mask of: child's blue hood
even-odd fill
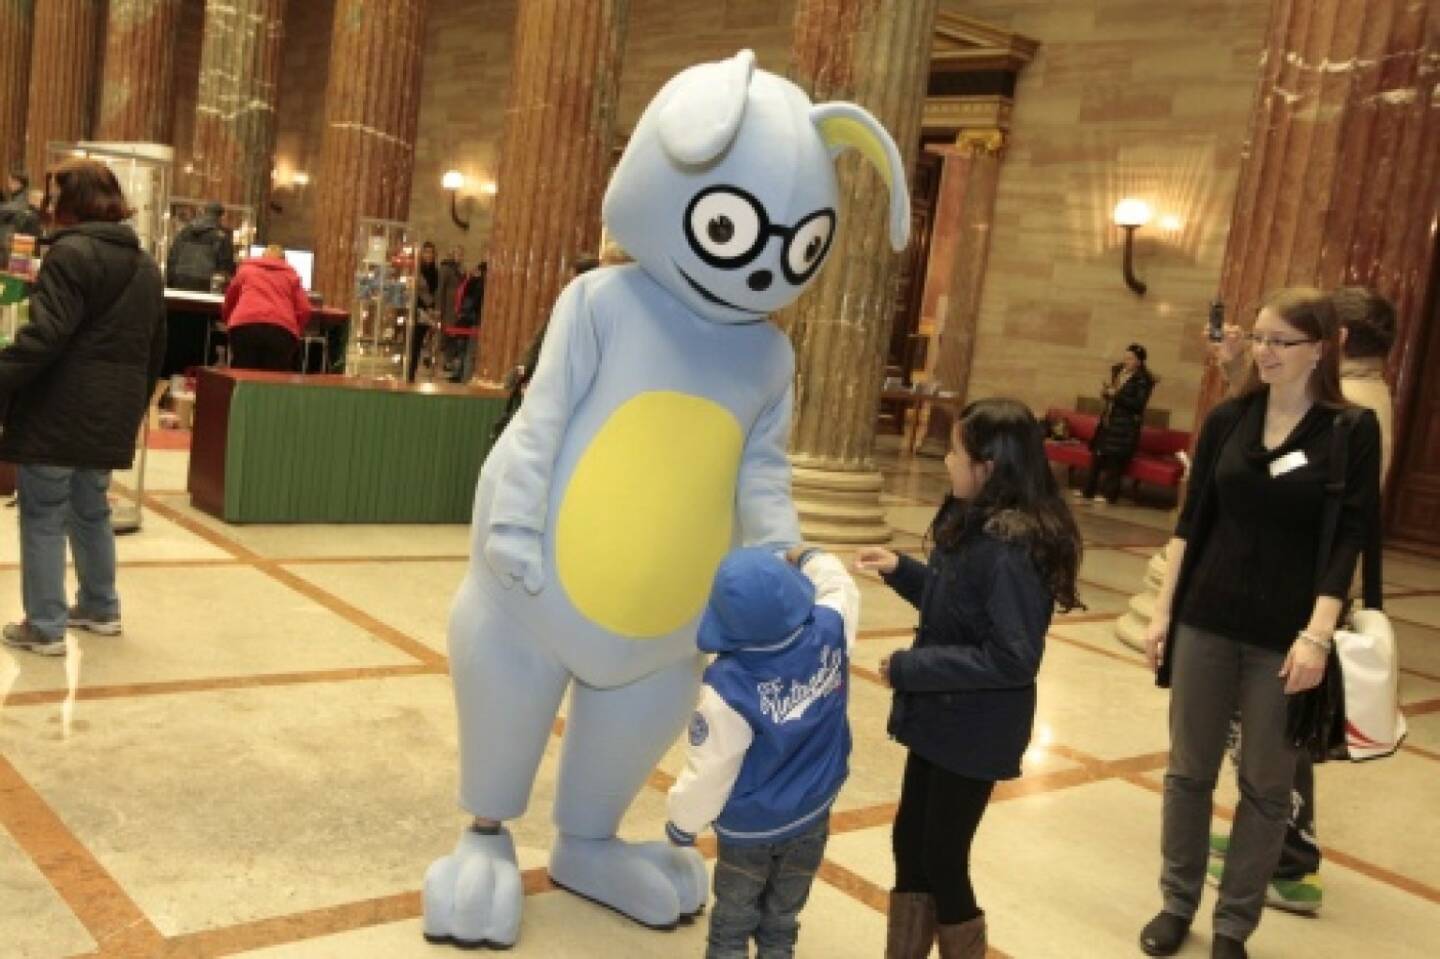
[[[727,652],[774,645],[782,641],[810,619],[815,599],[815,585],[797,568],[768,549],[743,547],[728,554],[717,569],[708,603],[699,627],[697,641],[700,649],[709,652]]]

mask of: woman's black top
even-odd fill
[[[928,761],[959,775],[982,780],[1010,779],[1020,775],[1020,762],[1030,740],[1036,701],[1036,679],[1055,602],[1023,542],[977,528],[953,549],[934,549],[927,565],[902,554],[896,571],[883,579],[921,612],[914,646],[890,657],[890,679],[895,691],[888,730],[895,739]]]
[[[1155,378],[1141,365],[1109,398],[1098,429],[1092,441],[1091,448],[1098,455],[1129,459],[1138,447],[1143,424],[1143,416],[1155,384]],[[1118,380],[1119,370],[1112,378],[1112,383]]]
[[[1262,440],[1268,390],[1219,405],[1205,421],[1196,450],[1192,481],[1175,534],[1188,542],[1172,620],[1275,651],[1286,652],[1309,621],[1317,595],[1347,597],[1356,564],[1372,525],[1379,522],[1380,430],[1373,411],[1360,414],[1349,440],[1342,506],[1334,544],[1317,580],[1321,531],[1338,411],[1313,405],[1278,448],[1265,450]]]

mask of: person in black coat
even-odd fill
[[[1180,950],[1198,910],[1210,860],[1210,832],[1214,787],[1236,709],[1241,724],[1240,797],[1220,873],[1211,955],[1217,959],[1244,959],[1246,941],[1258,925],[1292,811],[1292,786],[1300,753],[1286,732],[1289,696],[1314,688],[1323,678],[1333,637],[1361,550],[1379,526],[1380,429],[1372,410],[1356,411],[1340,391],[1341,326],[1333,302],[1317,290],[1283,290],[1266,301],[1249,336],[1253,359],[1242,395],[1215,406],[1200,430],[1187,497],[1167,553],[1167,568],[1146,635],[1146,653],[1159,685],[1171,688],[1169,760],[1165,777],[1162,835],[1162,910],[1141,930],[1140,945],[1148,955],[1169,956]],[[1352,421],[1340,482],[1331,483],[1342,413]],[[1332,542],[1321,542],[1328,501],[1338,517]]]
[[[1157,381],[1146,365],[1147,352],[1142,345],[1133,342],[1125,350],[1122,362],[1112,367],[1110,381],[1102,386],[1105,407],[1091,445],[1093,460],[1084,490],[1078,495],[1093,502],[1099,485],[1104,482],[1104,499],[1112,504],[1117,501],[1123,473],[1138,447],[1143,421],[1143,415]]]
[[[67,626],[114,635],[120,632],[119,601],[115,588],[115,548],[107,495],[111,470],[130,468],[141,421],[165,353],[164,287],[157,264],[140,247],[135,231],[121,222],[130,216],[119,184],[109,168],[91,159],[64,162],[48,179],[46,205],[56,227],[30,300],[30,322],[21,328],[14,343],[0,352],[1,460],[17,463],[24,621],[3,627],[5,644],[48,655],[65,654]],[[68,531],[79,587],[76,607],[67,609],[65,598],[65,539]]]
[[[1036,703],[1036,680],[1054,607],[1079,606],[1076,584],[1081,550],[1080,534],[1045,459],[1042,428],[1027,407],[1011,399],[988,399],[969,404],[952,430],[951,449],[944,460],[953,486],[930,529],[935,546],[927,563],[878,547],[862,547],[856,568],[881,572],[885,582],[920,611],[914,646],[881,662],[882,679],[895,690],[888,732],[909,750],[893,837],[897,879],[890,900],[887,958],[925,957],[938,937],[942,959],[978,959],[985,955],[985,923],[969,877],[969,848],[996,781],[1019,777],[1021,759],[1030,739]]]

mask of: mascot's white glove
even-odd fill
[[[527,528],[505,525],[492,526],[484,547],[484,555],[487,563],[506,589],[510,589],[518,580],[531,595],[540,593],[543,585],[543,568],[541,534]]]

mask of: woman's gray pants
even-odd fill
[[[1244,942],[1258,925],[1269,883],[1280,856],[1290,810],[1291,789],[1297,753],[1285,740],[1287,700],[1279,673],[1285,655],[1180,624],[1173,651],[1170,715],[1170,757],[1164,785],[1161,886],[1165,911],[1192,920],[1200,903],[1208,863],[1213,794],[1225,751],[1230,720],[1239,710],[1243,745],[1238,776],[1240,796],[1226,858],[1214,920],[1214,932]]]

